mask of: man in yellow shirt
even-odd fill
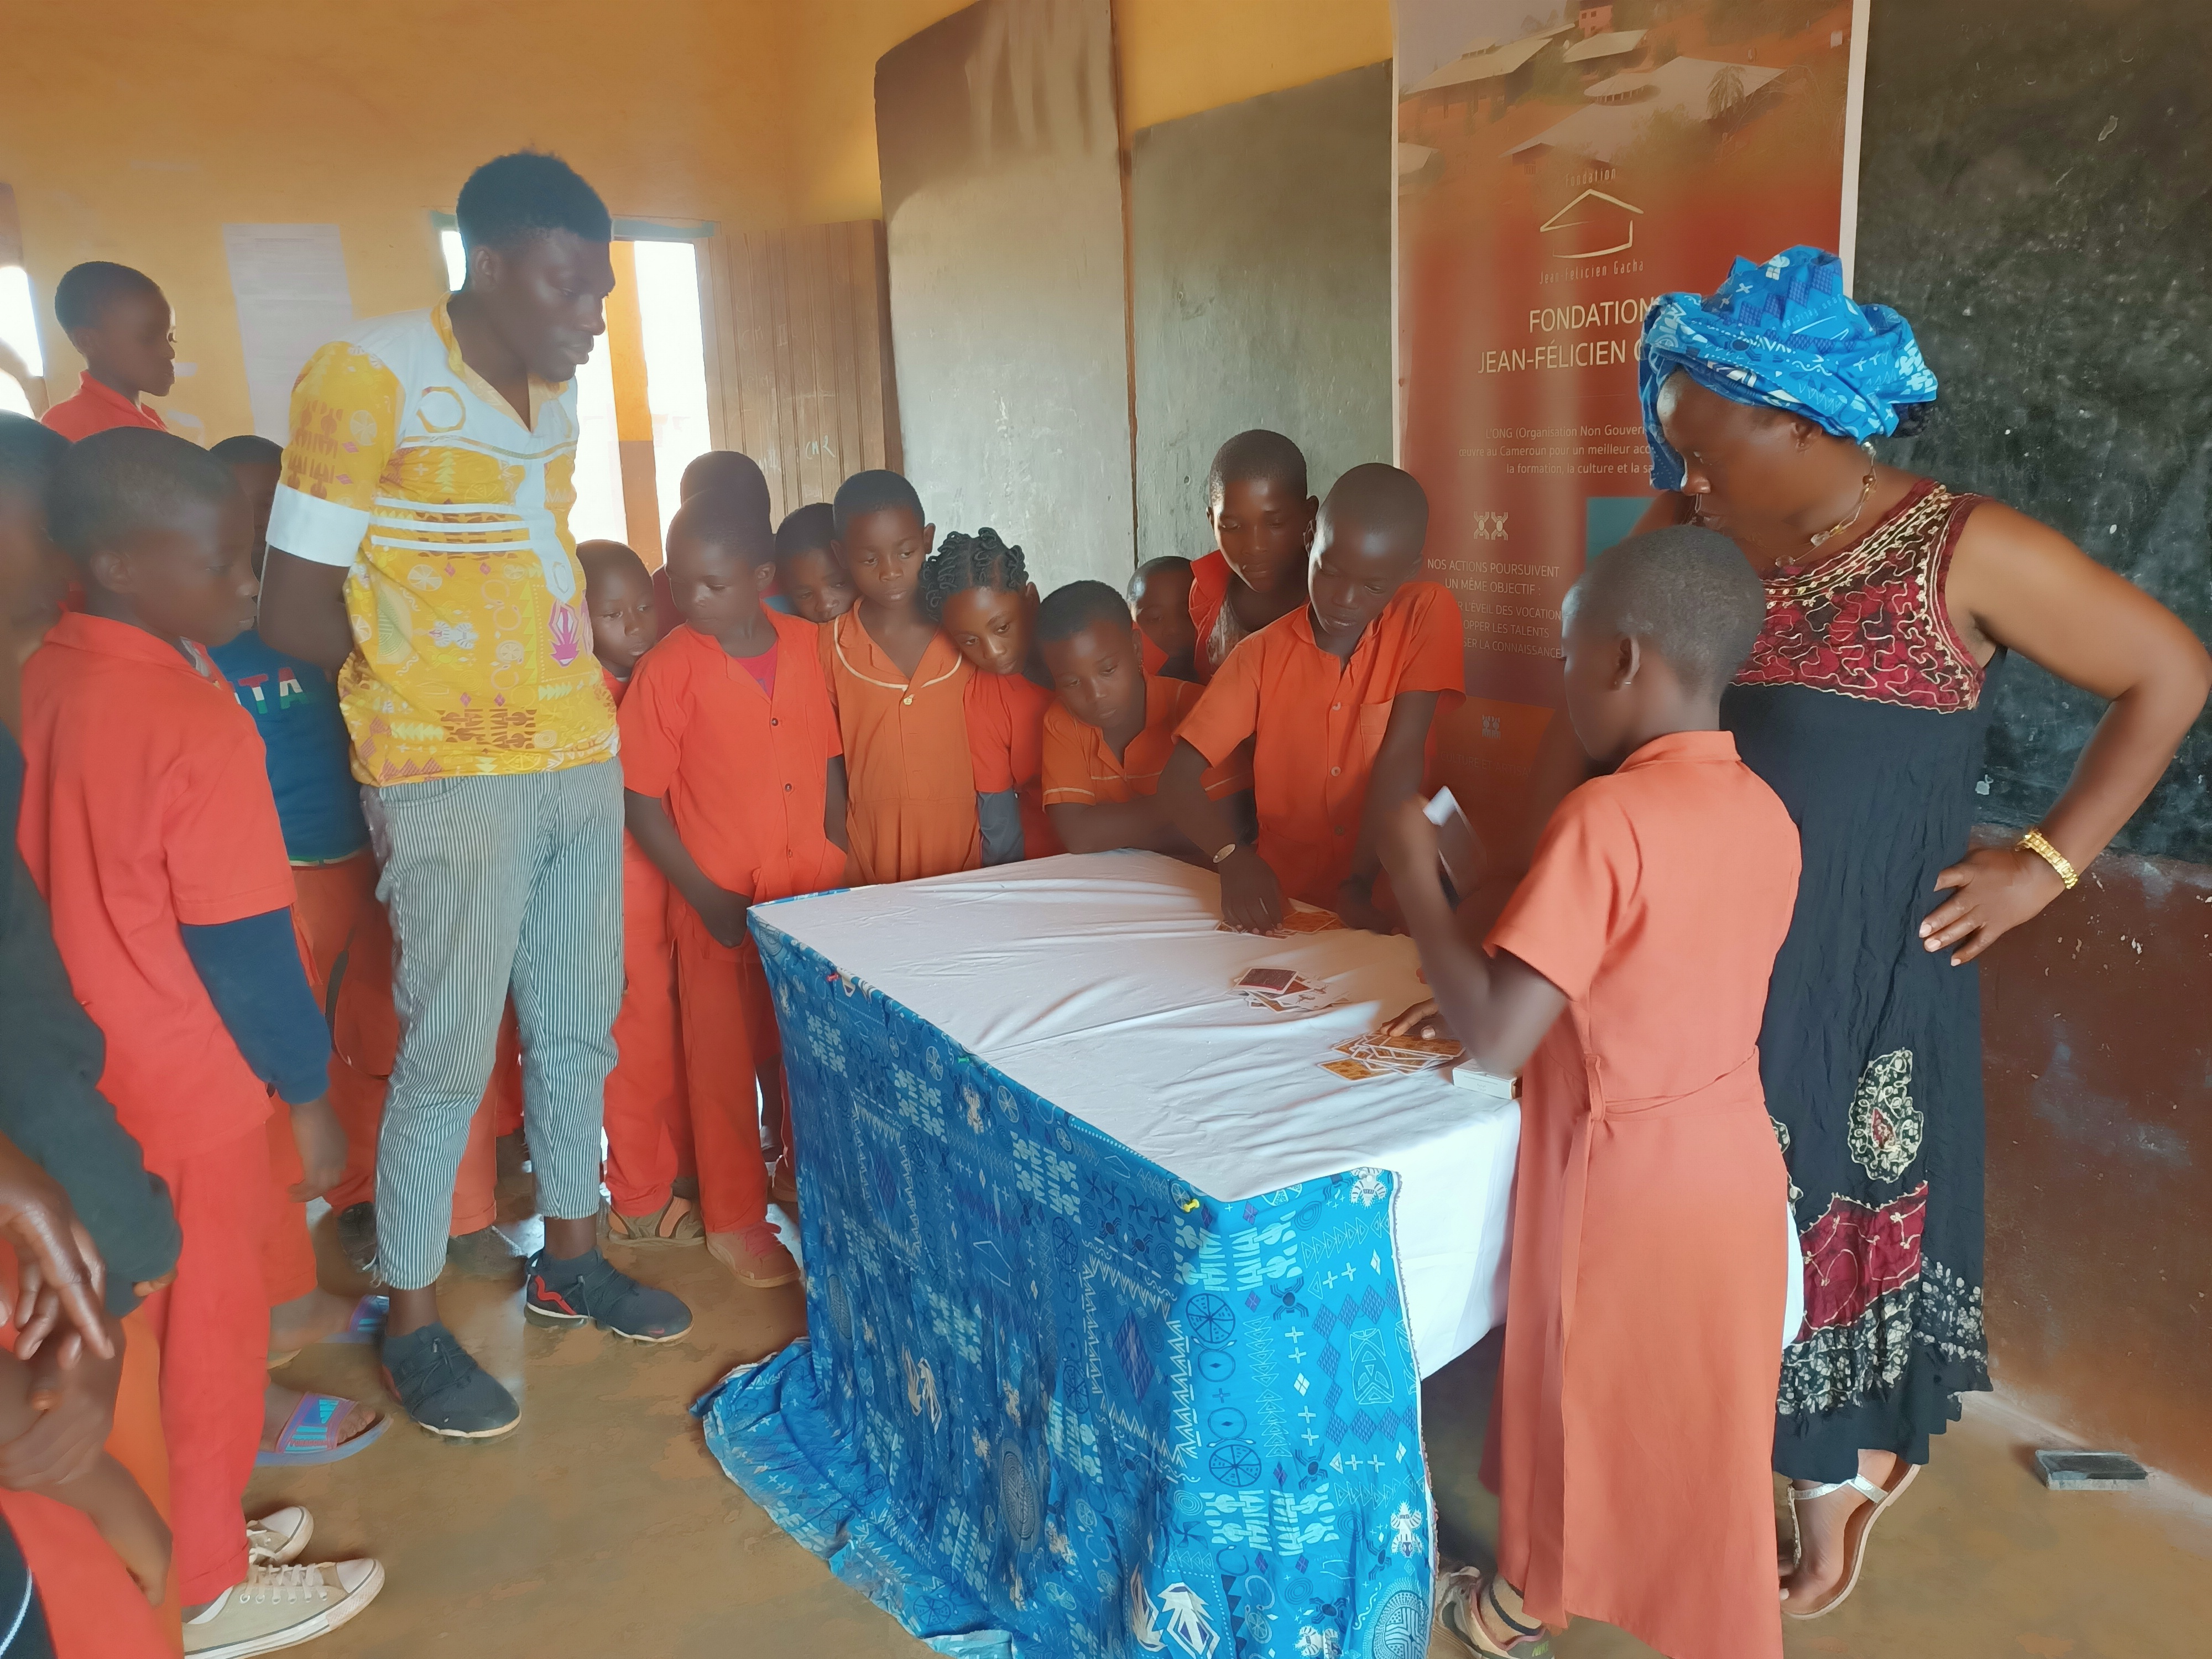
[[[403,1025],[378,1154],[378,1271],[392,1292],[384,1363],[401,1403],[424,1429],[455,1438],[488,1438],[514,1428],[520,1409],[440,1322],[435,1295],[458,1164],[488,1079],[509,986],[521,1027],[527,1125],[547,1242],[527,1271],[527,1311],[538,1322],[597,1324],[636,1340],[673,1340],[691,1320],[682,1302],[617,1272],[597,1250],[602,1104],[622,985],[622,793],[613,710],[593,656],[583,582],[568,526],[577,430],[574,374],[605,329],[603,303],[613,287],[609,213],[589,185],[556,157],[524,151],[488,162],[463,186],[455,211],[468,263],[465,285],[432,310],[373,319],[314,353],[295,386],[282,480],[270,520],[260,632],[273,647],[325,665],[336,677],[398,945],[394,993]]]

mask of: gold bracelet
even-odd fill
[[[2060,878],[2066,890],[2073,890],[2079,878],[2075,867],[2038,829],[2030,827],[2016,842],[2016,849],[2033,852],[2045,860]]]

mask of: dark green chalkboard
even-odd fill
[[[2204,0],[1873,0],[1866,97],[1856,295],[1894,305],[1911,319],[1944,386],[1936,412],[1921,436],[1888,445],[1888,459],[1962,489],[1990,495],[2056,526],[2180,614],[2203,638],[2212,633],[2212,4]],[[2063,785],[2100,705],[2028,665],[2014,662],[2002,678],[1990,751],[1986,817],[1997,823],[2032,823]],[[2212,863],[2212,722],[2201,720],[2178,761],[2116,846]]]

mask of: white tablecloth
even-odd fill
[[[1156,854],[1121,853],[1054,858],[887,887],[858,889],[762,906],[758,917],[896,1000],[1015,1080],[1215,1199],[1231,1201],[1363,1166],[1389,1167],[1401,1177],[1395,1222],[1409,1327],[1423,1376],[1463,1352],[1503,1318],[1510,1190],[1519,1126],[1518,1107],[1456,1088],[1434,1073],[1349,1084],[1319,1068],[1335,1042],[1360,1034],[1425,995],[1411,940],[1345,930],[1278,939],[1218,932],[1215,877]],[[1293,967],[1345,1001],[1320,1014],[1292,1017],[1250,1007],[1230,981],[1249,966]]]

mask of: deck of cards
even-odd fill
[[[1333,912],[1292,901],[1276,928],[1261,936],[1277,939],[1340,929],[1344,925]],[[1224,921],[1217,925],[1217,932],[1238,932]]]
[[[1324,987],[1312,982],[1294,969],[1261,967],[1246,969],[1231,981],[1231,988],[1241,992],[1249,1006],[1272,1012],[1304,1014],[1316,1012],[1337,1005],[1337,999],[1331,998]]]
[[[1352,1081],[1446,1069],[1464,1058],[1462,1046],[1454,1040],[1376,1032],[1357,1037],[1334,1046],[1335,1059],[1319,1062],[1322,1068],[1339,1077]]]

